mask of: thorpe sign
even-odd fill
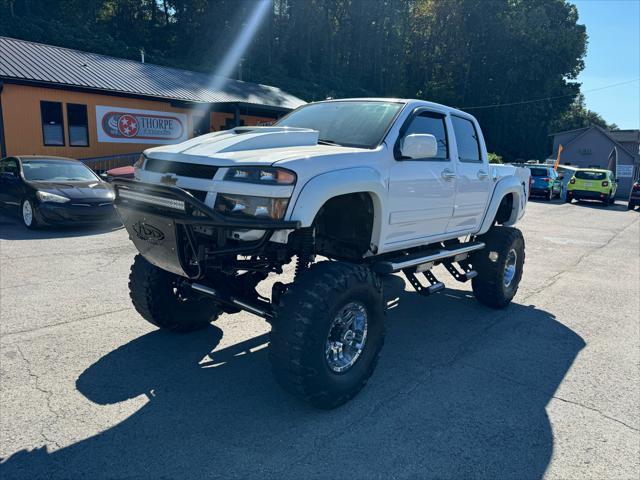
[[[178,143],[188,139],[187,124],[187,116],[183,114],[105,106],[96,106],[96,121],[98,138],[98,142],[132,143],[145,144],[165,144]]]

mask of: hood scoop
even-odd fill
[[[311,129],[273,126],[265,127],[237,127],[231,130],[214,134],[191,140],[181,152],[187,154],[208,156],[219,153],[253,150],[317,145],[319,132]],[[194,140],[201,140],[195,144]]]

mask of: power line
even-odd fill
[[[562,98],[573,97],[577,94],[568,94],[566,95],[562,95],[522,101],[499,104],[477,106],[467,107],[457,107],[461,110],[483,109],[488,108],[494,108],[510,106],[527,104],[550,100]],[[588,93],[611,88],[636,82],[640,81],[640,77],[636,79],[632,80],[609,85],[588,90],[579,93]]]

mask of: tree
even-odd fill
[[[582,69],[587,37],[584,26],[578,24],[577,8],[564,0],[273,0],[272,8],[242,59],[243,79],[276,85],[309,101],[330,97],[377,96],[420,98],[460,107],[479,117],[489,148],[508,161],[517,158],[544,158],[548,152],[548,135],[560,125],[582,124],[585,117],[598,120],[596,114],[583,112],[572,102],[579,92],[577,76]],[[0,0],[0,34],[138,60],[140,49],[144,49],[148,62],[212,73],[236,39],[250,13],[257,7],[255,0]]]
[[[616,124],[609,124],[597,113],[587,109],[585,105],[584,95],[580,94],[565,112],[552,124],[551,128],[553,132],[559,132],[577,129],[594,125],[601,127],[608,130],[614,130],[618,128]]]

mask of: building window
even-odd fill
[[[60,102],[54,102],[40,101],[41,110],[41,114],[43,137],[44,146],[64,146],[65,144],[64,139],[62,105]]]
[[[67,104],[67,117],[69,141],[69,146],[89,146],[88,132],[87,109],[86,105],[76,104]]]
[[[225,125],[220,125],[220,130],[226,130],[235,128],[237,126],[245,126],[245,120],[241,119],[238,125],[236,125],[234,117],[230,117],[225,119]]]

